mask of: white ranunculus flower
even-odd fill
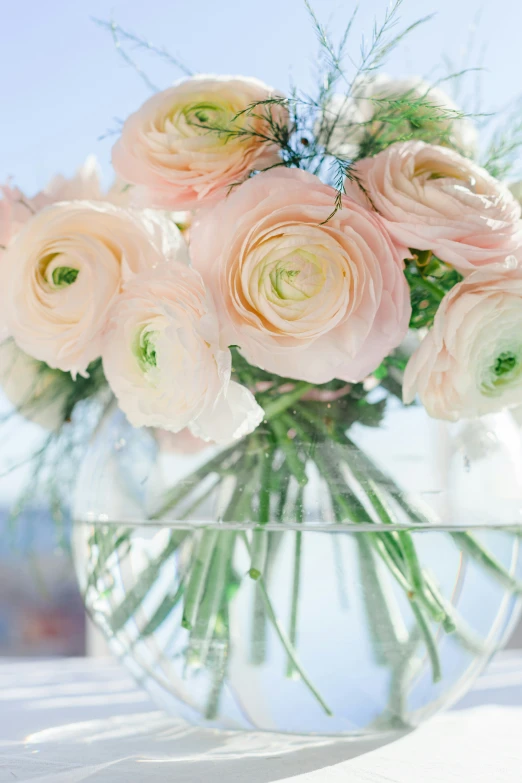
[[[443,300],[435,317],[434,325],[408,363],[404,376],[403,393],[405,402],[411,402],[417,393],[430,416],[455,421],[461,418],[472,418],[522,404],[522,261],[510,255],[505,262],[475,271],[450,291]]]
[[[231,354],[219,346],[219,328],[212,303],[207,294],[201,276],[194,270],[179,263],[159,270],[152,270],[137,276],[127,284],[111,309],[103,347],[103,364],[106,377],[122,409],[134,427],[149,426],[177,432],[188,426],[195,436],[225,444],[254,430],[262,420],[264,413],[249,390],[231,380]]]
[[[379,100],[409,97],[413,101],[424,100],[435,108],[440,107],[442,113],[458,114],[459,110],[456,105],[442,89],[431,85],[419,77],[413,77],[405,79],[394,79],[384,74],[379,74],[375,77],[358,79],[354,86],[351,98],[338,94],[333,95],[326,109],[322,121],[318,121],[316,128],[320,141],[332,154],[348,158],[355,157],[366,132],[378,130],[371,123],[376,113],[382,110],[392,112],[394,108],[384,103],[379,105]],[[477,130],[468,118],[456,116],[437,123],[442,131],[450,131],[449,142],[464,154],[474,156],[477,146]],[[412,130],[405,125],[398,125],[397,136],[403,136]],[[431,138],[432,143],[444,143],[443,139]],[[430,131],[430,121],[426,119],[425,128]]]
[[[90,362],[101,355],[101,335],[109,308],[120,291],[123,282],[139,272],[173,260],[188,262],[187,248],[178,228],[165,214],[148,211],[141,212],[125,210],[107,203],[74,201],[55,204],[44,209],[28,221],[13,242],[2,260],[6,301],[6,319],[8,332],[24,352],[52,367],[76,374],[85,372]]]
[[[4,394],[21,416],[49,431],[57,430],[64,423],[67,400],[67,388],[64,384],[60,389],[59,376],[65,377],[58,371],[50,368],[21,351],[13,340],[9,339],[0,344],[0,386]]]

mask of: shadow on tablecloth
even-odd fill
[[[335,738],[308,738],[260,733],[240,733],[198,729],[155,710],[144,693],[138,689],[114,662],[71,661],[28,663],[0,667],[0,783],[32,781],[37,783],[141,783],[171,782],[182,783],[271,783],[333,765],[374,749],[383,743],[356,743]],[[474,690],[457,707],[464,708],[482,704],[522,704],[522,662],[520,654],[508,654],[499,658],[479,680]]]

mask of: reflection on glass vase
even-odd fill
[[[522,585],[520,506],[522,479],[522,453],[518,428],[509,412],[448,426],[432,421],[420,407],[406,407],[381,387],[363,395],[348,389],[325,400],[296,394],[253,434],[228,448],[209,447],[188,436],[133,429],[118,411],[104,420],[95,437],[78,480],[74,550],[78,577],[87,608],[117,654],[162,707],[195,723],[226,728],[356,736],[384,735],[411,728],[460,697],[502,643],[517,616]]]

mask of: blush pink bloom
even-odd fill
[[[53,367],[76,375],[85,373],[90,362],[101,355],[101,336],[108,310],[125,281],[144,270],[173,261],[189,263],[187,249],[178,227],[165,215],[149,210],[139,212],[119,208],[104,202],[71,201],[48,206],[30,219],[19,232],[2,259],[7,332],[25,353]]]
[[[404,402],[410,403],[417,393],[428,413],[433,417],[452,421],[479,416],[522,404],[522,262],[510,255],[503,263],[475,271],[452,289],[444,298],[435,317],[434,325],[411,358],[406,368],[403,385]]]
[[[103,363],[105,375],[122,409],[133,426],[144,426],[179,432],[188,427],[197,438],[225,443],[246,435],[258,426],[265,414],[248,389],[231,380],[231,353],[219,346],[219,330],[213,306],[200,276],[195,270],[180,264],[173,264],[137,276],[127,284],[111,309],[103,341]]]
[[[341,208],[332,216],[336,192],[313,175],[296,169],[277,169],[255,176],[233,191],[224,202],[200,215],[191,232],[191,253],[194,266],[200,271],[216,302],[224,345],[238,345],[249,362],[279,375],[321,384],[336,378],[358,382],[378,366],[384,357],[399,344],[407,330],[410,313],[409,292],[400,255],[377,215],[347,198],[343,198]]]
[[[19,188],[6,184],[0,187],[0,274],[4,275],[3,263],[2,259],[9,246],[14,240],[25,224],[43,209],[57,202],[81,200],[102,201],[125,207],[129,201],[129,189],[123,182],[115,182],[107,192],[102,188],[100,170],[95,156],[89,156],[73,177],[66,178],[61,175],[54,177],[43,190],[31,197],[25,195]],[[5,320],[6,306],[1,300],[5,293],[5,288],[0,291],[0,341],[9,334]]]
[[[521,212],[520,206],[507,188],[488,174],[484,169],[453,150],[419,141],[409,141],[394,144],[374,157],[360,160],[353,171],[368,197],[354,180],[346,182],[346,192],[361,203],[371,203],[382,217],[390,233],[399,244],[415,250],[431,250],[437,257],[466,274],[478,267],[501,261],[509,254],[515,252],[522,243]]]
[[[277,97],[272,89],[256,79],[222,76],[198,76],[183,81],[153,96],[125,121],[121,136],[113,148],[113,164],[116,171],[125,181],[136,185],[133,195],[146,205],[169,209],[193,209],[224,198],[230,186],[245,179],[251,171],[268,167],[280,161],[280,149],[277,144],[265,141],[258,134],[266,136],[270,131],[268,120],[284,127],[288,122],[288,112],[279,104],[259,105],[247,112],[254,104]]]

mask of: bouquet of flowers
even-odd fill
[[[417,398],[431,416],[456,422],[522,403],[522,227],[520,202],[504,182],[516,145],[497,134],[480,163],[477,128],[439,87],[415,78],[395,80],[380,73],[383,57],[404,38],[390,34],[400,2],[395,4],[371,41],[354,76],[348,77],[342,66],[348,35],[337,45],[312,13],[321,44],[321,71],[317,95],[282,94],[254,78],[192,74],[150,98],[124,122],[112,153],[116,184],[104,192],[92,159],[71,179],[58,178],[33,198],[6,184],[0,202],[1,325],[1,382],[20,414],[45,425],[50,433],[34,460],[58,501],[54,467],[78,452],[101,415],[116,403],[134,427],[151,427],[159,439],[172,432],[181,451],[209,442],[220,445],[214,456],[174,488],[150,516],[182,519],[204,502],[203,482],[210,476],[229,493],[217,516],[222,523],[252,523],[253,535],[237,534],[250,555],[249,577],[258,582],[264,612],[275,622],[265,584],[270,522],[303,523],[306,489],[312,473],[319,478],[332,524],[430,524],[430,512],[413,501],[354,443],[349,431],[354,422],[377,426],[390,397],[411,404]],[[218,633],[231,579],[232,538],[222,546],[214,529],[203,531],[176,602],[183,602],[183,626],[191,633],[192,654]],[[419,562],[409,531],[392,528],[388,536],[371,538],[370,545],[407,595],[437,679],[441,673],[431,622],[465,639],[467,633]],[[459,547],[514,591],[521,587],[470,533],[454,532]],[[294,667],[319,699],[295,655],[295,624],[288,634],[276,624]],[[112,24],[122,40],[131,36]]]

